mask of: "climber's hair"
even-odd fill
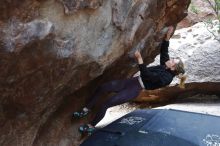
[[[176,65],[175,68],[175,72],[176,76],[180,79],[179,86],[181,88],[185,88],[185,83],[187,76],[183,74],[185,74],[184,64],[182,60],[178,57],[176,59],[180,60],[179,61]]]
[[[179,74],[178,76],[179,80],[180,78],[179,87],[183,89],[185,88],[185,82],[187,78],[187,76],[182,74]]]

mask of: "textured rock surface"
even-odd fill
[[[216,15],[214,11],[209,4],[209,3],[203,0],[192,0],[188,10],[188,16],[185,18],[179,23],[177,28],[184,28],[189,27],[195,24],[196,23],[203,21],[205,21],[211,19],[216,19]],[[214,0],[210,0],[213,2],[214,2]]]
[[[188,14],[185,13],[191,0],[99,0],[23,0],[19,1],[15,0],[1,0],[0,5],[0,71],[0,124],[1,128],[0,133],[0,145],[5,146],[17,146],[45,145],[50,146],[54,145],[71,146],[79,145],[79,135],[77,131],[77,127],[82,121],[70,121],[72,111],[77,110],[83,105],[85,100],[94,88],[104,81],[129,76],[137,70],[127,62],[131,61],[127,53],[132,52],[132,48],[141,47],[146,62],[151,62],[158,52],[158,47],[163,35],[165,26],[172,24],[176,24]]]
[[[103,1],[104,0],[60,0],[60,2],[62,2],[64,6],[65,10],[66,15],[67,14],[70,14],[76,12],[81,9],[89,8],[92,9],[96,9],[102,5]]]
[[[142,93],[139,98],[140,101],[162,101],[171,99],[177,97],[182,94],[185,96],[188,94],[190,95],[198,93],[202,93],[215,94],[220,96],[220,42],[214,39],[213,35],[210,31],[214,33],[218,37],[220,34],[217,33],[218,27],[218,21],[213,21],[214,26],[207,29],[204,23],[201,22],[191,27],[182,29],[176,31],[173,37],[170,41],[170,46],[169,48],[171,57],[180,57],[185,62],[187,78],[186,83],[186,89],[181,89],[173,85],[178,84],[178,79],[174,80],[171,87],[166,88],[153,91],[146,91]],[[159,56],[157,56],[155,62],[151,65],[155,65],[159,63]]]

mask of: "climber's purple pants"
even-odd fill
[[[138,96],[139,92],[143,89],[142,88],[138,80],[138,77],[133,77],[135,78],[131,78],[123,80],[116,80],[109,82],[106,83],[102,85],[97,89],[92,97],[91,97],[89,102],[86,107],[89,109],[92,109],[103,93],[110,92],[116,92],[117,94],[111,97],[104,103],[92,122],[91,121],[91,125],[95,126],[104,116],[108,108],[114,106],[130,101],[132,99],[133,99]]]

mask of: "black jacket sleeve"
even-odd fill
[[[160,65],[165,65],[165,62],[169,60],[168,48],[169,46],[169,41],[165,41],[165,39],[162,43],[160,50]]]
[[[146,66],[145,64],[139,64],[139,68],[141,77],[143,76],[145,80],[146,79],[149,80],[153,82],[158,82],[156,81],[160,80],[159,75],[155,72],[153,72],[149,71],[149,70]]]

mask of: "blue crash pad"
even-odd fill
[[[80,146],[209,146],[220,145],[220,127],[219,125],[220,121],[220,117],[216,116],[209,115],[197,113],[189,112],[175,110],[159,109],[152,109],[150,110],[138,110],[128,114],[119,119],[107,126],[103,128],[98,130],[84,141]]]

